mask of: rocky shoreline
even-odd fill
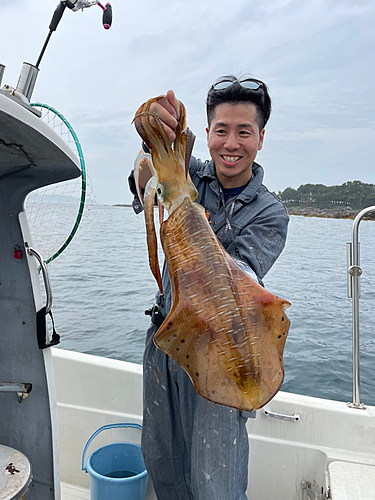
[[[349,207],[329,209],[320,209],[309,207],[305,207],[303,208],[288,208],[288,213],[291,215],[295,215],[307,217],[333,218],[338,219],[354,219],[361,210],[353,210]],[[375,220],[375,212],[370,212],[363,220]]]
[[[353,210],[347,207],[343,208],[327,209],[320,209],[309,207],[305,207],[303,208],[287,208],[289,215],[292,215],[308,217],[331,218],[340,219],[354,219],[361,210]],[[375,220],[375,212],[370,212],[363,220]],[[117,204],[113,206],[120,207],[132,207],[132,204]]]

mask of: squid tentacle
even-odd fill
[[[157,239],[156,234],[154,218],[154,204],[156,188],[158,181],[157,176],[154,176],[149,179],[145,189],[144,202],[145,219],[147,238],[147,243],[149,259],[150,268],[157,282],[160,294],[163,294],[162,282],[158,257]]]
[[[173,154],[169,139],[157,114],[147,110],[142,111],[140,107],[135,116],[134,121],[137,131],[144,141],[146,142],[147,146],[157,152],[160,158],[166,155]],[[144,125],[144,121],[149,122],[150,117],[153,117],[157,125],[158,131],[151,126],[147,126],[147,133]]]
[[[189,165],[196,137],[192,131],[188,128],[184,131],[186,135],[185,160],[185,176],[187,180],[189,169]]]
[[[141,153],[136,157],[134,164],[134,178],[138,197],[143,205],[144,203],[144,199],[141,188],[141,178],[143,170],[146,168],[151,172],[152,176],[157,175],[153,165],[151,155],[148,153]]]

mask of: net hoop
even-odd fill
[[[80,163],[81,173],[81,194],[78,212],[74,225],[69,235],[65,241],[52,256],[47,259],[44,263],[48,264],[58,257],[66,248],[72,240],[80,224],[83,214],[85,203],[87,186],[86,167],[82,149],[77,135],[71,125],[61,113],[54,108],[46,104],[37,102],[38,103],[30,103],[31,106],[36,107],[44,108],[58,116],[68,129],[75,143]]]

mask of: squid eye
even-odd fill
[[[164,200],[164,192],[163,188],[161,184],[158,184],[156,189],[156,193],[158,198],[160,202],[163,202]]]

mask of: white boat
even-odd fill
[[[256,418],[248,420],[250,450],[248,500],[322,500],[328,498],[335,500],[375,500],[375,408],[355,409],[344,403],[283,392],[279,392],[270,403],[257,413]],[[60,475],[63,500],[89,499],[89,478],[81,470],[82,451],[89,436],[100,426],[115,422],[142,422],[142,367],[136,364],[53,348],[53,357],[58,405],[60,451]],[[116,441],[116,436],[103,436],[98,445]],[[146,499],[156,498],[150,487]],[[139,439],[135,432],[133,438]]]
[[[136,364],[68,351],[48,346],[51,334],[44,331],[45,315],[50,306],[51,299],[43,300],[38,273],[41,257],[33,245],[23,204],[27,193],[39,187],[79,176],[78,160],[60,137],[41,121],[37,111],[29,106],[27,97],[21,88],[12,93],[0,89],[0,444],[0,500],[8,500],[26,497],[31,500],[77,500],[90,498],[89,475],[81,470],[82,454],[87,440],[100,426],[120,422],[142,423],[142,367]],[[354,400],[352,404],[280,392],[247,424],[250,446],[248,500],[370,500],[375,498],[375,407],[361,405],[359,399],[358,344],[355,340]],[[89,453],[105,443],[120,441],[140,442],[139,430],[113,429],[99,435],[89,449]],[[360,272],[357,260],[357,249],[353,247],[353,259],[349,264],[355,303]],[[9,480],[22,472],[24,482],[11,492]],[[146,500],[156,498],[150,481]],[[31,471],[24,464],[31,464]],[[355,224],[357,228],[362,214]]]

